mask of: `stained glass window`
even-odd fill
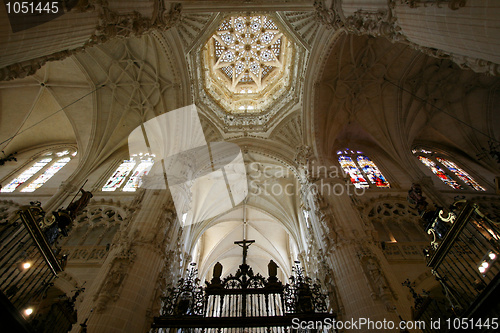
[[[41,154],[41,158],[39,158],[30,166],[8,184],[0,190],[0,192],[14,192],[17,188],[21,192],[32,192],[39,188],[43,185],[68,163],[76,155],[76,151],[73,149],[67,149],[62,151],[54,151]],[[24,186],[25,182],[29,185]]]
[[[361,173],[356,165],[353,161],[351,157],[342,155],[343,156],[339,156],[339,162],[344,171],[348,174],[349,174],[351,182],[356,186],[354,187],[360,188],[369,187],[369,185]]]
[[[262,89],[264,81],[274,69],[282,67],[281,56],[283,40],[283,35],[271,18],[264,16],[241,16],[239,17],[231,17],[224,21],[212,37],[215,63],[213,68],[219,70],[231,83],[231,90],[236,93],[241,93],[241,89],[235,89],[240,84],[253,84],[256,90]]]
[[[413,149],[412,152],[418,156],[416,157],[446,184],[455,189],[464,189],[465,185],[469,186],[478,191],[485,191],[487,190],[476,181],[466,172],[455,163],[446,158],[436,155],[440,155],[435,152],[423,149]],[[449,170],[452,174],[448,173]],[[453,178],[454,175],[457,178]]]
[[[377,187],[381,187],[386,188],[390,187],[390,183],[388,182],[374,162],[361,152],[359,151],[354,151],[347,149],[342,151],[338,151],[337,154],[339,155],[338,159],[341,166],[345,173],[349,174],[350,179],[356,188],[368,188],[371,184]]]
[[[426,157],[419,155],[418,158],[421,162],[425,165],[441,180],[446,184],[455,189],[461,189],[462,187],[454,180],[441,168],[437,165],[433,161]]]
[[[135,161],[131,160],[125,160],[118,168],[108,180],[102,189],[102,191],[114,191],[120,187],[123,183],[136,164]]]
[[[32,192],[40,187],[51,178],[62,168],[72,159],[70,157],[66,157],[58,160],[46,169],[44,173],[38,177],[26,187],[21,190],[21,192]],[[57,156],[63,156],[70,153],[68,152],[62,155]]]
[[[140,187],[142,183],[142,178],[149,173],[154,163],[154,155],[146,154],[133,155],[131,159],[123,161],[122,163],[108,180],[102,189],[102,191],[114,191],[120,189],[123,191],[132,192],[136,191],[136,189]]]
[[[134,191],[141,186],[142,182],[142,177],[146,175],[147,175],[154,163],[152,160],[142,160],[133,172],[123,189],[123,191]]]
[[[366,155],[360,155],[357,157],[357,161],[362,170],[367,176],[371,183],[376,185],[378,187],[390,187],[389,183],[382,174],[378,168]]]
[[[458,167],[455,163],[444,158],[438,157],[436,159],[452,172],[461,180],[466,184],[478,191],[486,191],[486,189],[480,185],[466,172],[462,169]]]
[[[19,186],[28,180],[39,171],[53,159],[51,158],[44,158],[36,162],[28,169],[23,172],[6,186],[1,189],[1,192],[12,192]]]

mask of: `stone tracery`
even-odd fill
[[[265,79],[272,75],[273,71],[282,67],[282,63],[280,62],[282,47],[282,39],[283,35],[273,21],[269,18],[265,16],[255,16],[251,17],[233,17],[224,21],[213,36],[215,59],[214,69],[219,69],[221,73],[231,80],[230,89],[234,93],[249,93],[258,92],[263,89]]]
[[[318,153],[316,149],[317,147],[314,142],[309,142],[304,138],[302,133],[310,130],[311,123],[307,122],[308,112],[300,110],[296,115],[289,114],[281,119],[281,123],[273,129],[272,133],[267,141],[263,141],[253,140],[258,136],[254,133],[250,133],[242,131],[242,123],[243,127],[249,124],[263,124],[266,120],[261,120],[256,117],[252,118],[258,122],[252,123],[249,119],[246,123],[238,122],[241,118],[235,117],[235,121],[231,123],[227,121],[225,124],[235,125],[234,128],[242,134],[238,139],[245,148],[245,152],[258,150],[261,144],[272,146],[272,147],[261,148],[268,156],[273,155],[281,164],[287,164],[281,160],[285,160],[291,164],[298,164],[299,168],[310,163],[311,160],[316,158]],[[340,209],[337,208],[337,204],[331,204],[330,209],[322,213],[324,215],[320,218],[320,222],[323,226],[325,234],[325,239],[315,238],[314,229],[315,222],[308,222],[313,227],[304,231],[303,235],[297,230],[298,237],[304,236],[304,248],[299,249],[300,257],[307,261],[309,260],[309,264],[312,270],[316,269],[314,260],[318,260],[322,257],[330,260],[330,257],[336,256],[342,258],[339,254],[349,256],[353,254],[347,250],[343,251],[351,245],[361,240],[357,237],[352,238],[351,233],[350,226],[344,226],[341,228],[335,220],[339,217],[333,216],[333,212],[337,213],[343,210],[350,211],[349,205],[345,205]],[[346,107],[348,113],[353,114],[357,114],[362,118],[371,112],[366,112],[366,106],[370,105],[376,105],[378,100],[373,97],[385,93],[392,88],[382,87],[382,77],[379,72],[374,73],[374,80],[370,76],[370,70],[374,69],[373,64],[377,62],[377,58],[370,58],[371,47],[365,47],[358,58],[353,59],[354,67],[358,70],[360,75],[353,75],[353,80],[347,80],[343,76],[344,81],[338,83],[339,86],[347,90],[346,94],[352,100],[350,100],[340,93],[344,91],[338,91],[339,94],[335,96],[336,99],[335,103],[341,104]],[[380,260],[380,255],[376,254],[379,258],[374,258],[375,262],[366,262],[366,266],[362,267],[374,282],[370,282],[370,287],[373,291],[375,300],[381,300],[386,293],[389,298],[389,302],[393,302],[388,295],[387,290],[387,285],[396,286],[392,281],[387,281],[383,274],[391,274],[386,272],[386,268]],[[295,19],[297,20],[290,23],[293,28],[301,32],[298,32],[303,39],[304,45],[308,48],[314,49],[315,46],[314,41],[315,31],[319,29],[319,37],[324,32],[323,28],[316,25],[311,22],[311,13],[304,14],[300,14],[296,13],[286,15],[290,20]],[[196,29],[190,30],[188,34],[183,30],[182,32],[178,31],[181,39],[186,36],[186,41],[182,40],[178,45],[184,45],[186,52],[192,47],[197,50],[193,45],[197,43],[196,36],[203,34],[203,29],[205,22],[210,22],[211,15],[204,14],[200,16],[199,22],[195,20],[188,20],[183,16],[181,23],[186,27],[192,22],[197,22]],[[152,233],[145,236],[135,239],[134,244],[140,243],[142,247],[147,249],[152,252],[162,252],[159,248],[158,244],[162,246],[171,241],[167,239],[165,242],[161,233],[156,234]],[[124,282],[128,279],[133,279],[133,277],[129,277],[125,272],[128,268],[125,269],[120,263],[111,266],[112,270],[109,275],[111,279],[115,278],[118,283]],[[182,248],[183,242],[179,240],[174,245],[177,252],[171,250],[165,254],[166,258],[177,257],[177,253],[182,253],[182,259],[184,263],[191,258],[188,251]],[[128,63],[122,63],[124,72],[129,72],[133,75],[139,73],[133,71],[137,68],[139,70],[151,70],[156,64],[152,63],[142,67],[140,62],[133,59],[134,63],[127,67]],[[398,215],[399,205],[388,204],[381,206],[380,215],[390,214],[400,219],[406,218],[404,214]],[[291,216],[296,213],[295,208],[296,202],[291,203],[278,208],[286,212],[289,211]],[[371,142],[369,137],[363,138],[368,144],[372,144],[377,140],[383,141],[383,136],[389,137],[393,133],[383,132],[382,135],[374,135],[377,137]],[[392,154],[402,159],[402,155],[398,155],[392,151],[398,149],[387,144],[382,144],[383,150],[388,154]],[[383,68],[383,74],[387,68],[387,73],[397,76],[394,69],[389,64],[383,63],[378,68]],[[397,177],[390,176],[391,184],[395,178],[394,184],[401,183],[401,179],[405,179],[406,174],[395,173]],[[391,101],[383,106],[387,108],[382,115],[392,115],[391,107],[396,105]],[[114,294],[111,299],[116,296],[118,289],[115,284],[109,283],[108,287],[110,294]],[[214,131],[217,135],[210,136],[220,138],[224,135],[220,135],[218,131],[223,131],[225,127],[213,125]],[[328,266],[344,269],[344,265],[340,260],[334,263],[328,262]],[[178,267],[172,267],[176,265],[169,262],[166,269],[169,273],[178,270]],[[320,134],[317,138],[326,141],[330,144],[334,141],[333,137],[322,136]],[[338,114],[338,108],[333,107],[324,111],[330,115]],[[355,36],[352,38],[357,42],[351,45],[353,46],[364,44],[365,39],[359,39]],[[133,107],[141,111],[145,104],[139,100]],[[354,222],[351,224],[354,226],[356,222],[356,216],[355,211],[350,213],[349,218],[352,218]],[[277,206],[280,202],[279,198],[275,200],[273,197],[274,202],[265,207],[270,210],[273,203]],[[142,211],[141,206],[137,205],[136,213],[131,214],[130,216],[139,215]],[[345,289],[340,289],[339,291],[335,290],[341,297],[345,297],[346,292]],[[113,193],[113,195],[119,196],[130,200],[131,194],[128,198],[124,193]],[[161,41],[165,44],[164,48],[168,48],[171,44],[166,39]],[[272,184],[277,184],[282,180],[275,178],[271,178]],[[195,18],[197,14],[189,12],[186,17]],[[324,70],[328,70],[336,65],[329,63]],[[402,189],[396,187],[387,190],[396,192]],[[163,279],[164,269],[161,275],[154,281],[159,281]],[[336,283],[336,277],[329,280],[330,285]],[[130,236],[124,233],[116,236],[124,238]],[[302,93],[300,84],[293,87]],[[116,100],[120,106],[127,106],[127,99],[123,104]],[[360,69],[364,66],[369,69],[365,73]],[[139,199],[143,192],[134,197],[134,201]],[[107,307],[113,308],[112,301],[109,301]],[[360,101],[359,105],[352,105],[355,100]],[[117,307],[121,305],[121,299],[117,299]],[[341,272],[334,272],[340,276],[347,275]],[[400,46],[395,48],[397,52],[405,46]],[[77,260],[83,260],[83,251]],[[383,117],[379,117],[377,112],[377,120],[383,121]],[[286,178],[295,180],[291,174]],[[142,222],[143,217],[139,217],[137,222]],[[293,226],[296,221],[291,221],[289,226]],[[372,89],[367,88],[374,86],[373,91],[373,96],[371,95]],[[392,122],[387,121],[387,124],[392,124],[393,119],[388,119]],[[370,131],[375,125],[369,124]],[[378,44],[380,40],[374,40],[374,44]],[[354,94],[358,91],[366,95]],[[320,93],[316,98],[324,98]],[[314,95],[313,93],[307,92],[303,94]],[[338,220],[342,221],[346,218],[344,216]],[[137,262],[131,264],[130,269],[133,265],[137,265],[138,259]],[[163,288],[161,282],[157,288]],[[352,309],[348,309],[348,314],[351,314]],[[354,84],[361,81],[358,87]],[[199,101],[199,95],[196,95],[196,100]],[[453,81],[448,78],[443,81]],[[190,92],[184,92],[187,97]],[[320,118],[316,123],[322,123]],[[383,102],[389,101],[384,97]],[[302,105],[303,110],[308,106]],[[206,121],[209,122],[214,120],[212,118]],[[110,130],[109,137],[113,136]],[[340,286],[343,288],[343,284],[348,285],[348,283],[344,283]],[[379,110],[374,108],[374,113]],[[409,63],[409,59],[403,59]],[[353,120],[357,117],[353,117],[349,120]],[[391,136],[391,142],[395,139]],[[148,203],[152,197],[148,197]],[[101,299],[105,301],[107,296]],[[389,305],[388,310],[393,309]],[[304,205],[308,208],[308,203]],[[159,221],[164,221],[162,217]],[[365,227],[369,224],[365,222]],[[298,151],[294,148],[299,147]],[[132,90],[126,90],[128,93]],[[400,111],[394,111],[395,114]],[[304,179],[310,179],[305,176]],[[154,231],[157,228],[155,224]],[[302,182],[303,178],[298,181]],[[390,223],[389,220],[384,222]],[[320,145],[322,141],[318,141]],[[172,280],[169,276],[168,280]],[[337,52],[336,49],[332,52]],[[200,65],[198,62],[196,66]],[[145,87],[146,83],[141,89]],[[416,217],[412,215],[411,218]],[[299,224],[303,222],[296,222]],[[408,64],[405,62],[405,66]],[[127,94],[123,94],[122,97]],[[314,112],[318,112],[316,109]],[[247,143],[249,146],[247,149]],[[295,161],[293,158],[295,155]],[[372,194],[375,196],[378,194]],[[439,87],[438,83],[436,86]],[[323,247],[322,249],[317,249]]]
[[[205,89],[210,96],[223,106],[226,112],[233,114],[253,114],[264,113],[269,105],[269,97],[274,94],[281,93],[289,83],[291,73],[290,68],[293,48],[290,42],[270,16],[261,15],[259,16],[232,16],[224,20],[205,46],[206,50],[203,54],[204,62],[207,68],[205,74]]]

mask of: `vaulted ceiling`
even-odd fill
[[[154,31],[139,38],[118,39],[90,48],[62,61],[48,63],[32,76],[0,83],[0,148],[7,153],[28,151],[34,147],[68,143],[76,145],[79,151],[80,167],[90,174],[107,161],[128,156],[127,139],[130,132],[149,119],[174,109],[194,103],[202,108],[200,116],[208,142],[226,140],[239,144],[246,162],[250,188],[247,235],[257,241],[251,249],[251,262],[257,271],[264,272],[271,257],[289,274],[292,254],[303,251],[302,242],[307,233],[303,228],[302,213],[296,156],[298,147],[309,145],[317,156],[334,164],[335,150],[354,145],[399,170],[397,174],[408,182],[415,167],[410,161],[412,145],[419,144],[440,146],[470,159],[479,153],[478,149],[488,140],[476,130],[498,137],[500,114],[497,109],[500,104],[499,79],[460,69],[448,60],[431,58],[402,44],[391,43],[382,38],[351,35],[326,29],[314,17],[314,12],[290,12],[278,12],[274,17],[298,50],[294,70],[295,80],[283,99],[276,100],[267,116],[229,117],[221,111],[220,105],[208,99],[200,74],[204,69],[198,55],[226,14],[200,13],[184,13],[178,26],[167,31]],[[234,270],[241,258],[240,249],[232,243],[243,236],[242,205],[236,209],[192,228],[193,240],[188,250],[199,253],[201,273],[208,278],[214,262],[222,261],[227,273]],[[482,160],[484,169],[495,170],[495,161]],[[273,187],[288,189],[292,195],[273,192]]]
[[[479,147],[486,147],[488,139],[483,133],[493,137],[498,137],[499,112],[495,112],[500,102],[500,79],[460,69],[449,60],[431,58],[403,44],[391,43],[385,39],[341,33],[334,41],[320,77],[317,82],[318,87],[315,93],[312,125],[318,154],[334,161],[336,151],[352,144],[396,163],[403,162],[410,174],[415,163],[408,162],[412,146],[425,144],[444,149],[473,159],[481,151]],[[485,168],[496,167],[494,162],[486,160],[482,162]]]

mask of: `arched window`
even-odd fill
[[[422,163],[428,167],[434,174],[446,184],[455,189],[465,189],[468,185],[477,191],[485,191],[487,190],[483,187],[466,172],[455,163],[443,156],[439,156],[439,154],[435,152],[422,149],[413,149],[412,151]]]
[[[360,151],[355,151],[348,149],[337,152],[339,162],[342,168],[350,177],[351,182],[358,188],[367,188],[371,186],[386,188],[390,188],[390,184],[383,175],[373,161]]]
[[[22,192],[32,192],[39,188],[43,185],[68,163],[71,159],[77,155],[76,150],[72,149],[64,149],[66,150],[48,152],[38,156],[32,164],[0,190],[0,192],[5,193],[17,191]]]
[[[154,155],[147,154],[134,154],[130,160],[124,160],[109,179],[103,187],[101,191],[115,191],[119,189],[123,191],[133,192],[142,185],[142,177],[148,174],[154,163]]]

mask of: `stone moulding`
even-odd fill
[[[401,42],[427,55],[438,58],[453,60],[461,69],[469,69],[475,72],[488,74],[494,76],[500,75],[500,65],[487,60],[460,55],[445,51],[420,45],[411,41],[405,36],[397,22],[397,18],[394,13],[397,0],[389,0],[387,11],[372,11],[358,10],[353,15],[346,17],[343,14],[338,0],[334,2],[331,8],[326,8],[322,0],[316,0],[314,4],[318,21],[327,26],[334,29],[343,29],[350,33],[361,35],[368,35],[387,38],[392,42]],[[401,0],[401,4],[406,4],[413,8],[436,5],[441,9],[441,4],[447,3],[450,9],[455,10],[466,5],[466,0]]]
[[[32,75],[46,63],[50,61],[55,61],[62,60],[68,57],[81,52],[90,47],[104,43],[113,38],[125,38],[133,36],[140,36],[154,29],[165,30],[169,29],[178,23],[181,17],[182,5],[179,3],[173,3],[169,9],[164,8],[163,1],[155,1],[155,7],[151,18],[144,17],[140,13],[135,11],[131,13],[123,14],[118,13],[109,9],[107,1],[87,1],[86,7],[80,4],[75,8],[75,12],[94,11],[98,11],[98,24],[94,32],[82,46],[73,49],[65,50],[46,55],[33,59],[13,64],[0,69],[0,81],[7,81]]]

